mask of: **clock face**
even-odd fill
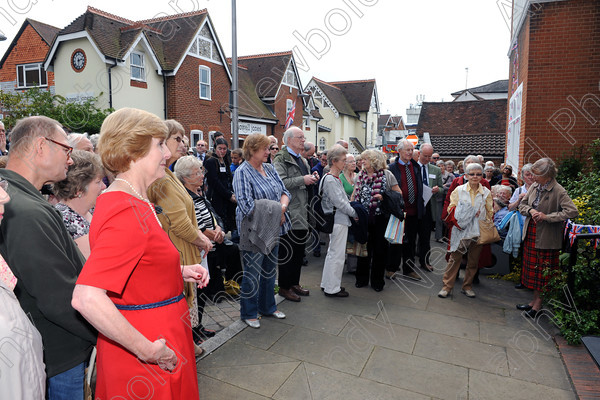
[[[80,49],[76,49],[73,53],[71,59],[71,64],[73,69],[77,72],[81,72],[84,68],[86,64],[86,56],[84,51]]]

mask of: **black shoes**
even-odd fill
[[[344,290],[340,290],[339,292],[332,294],[331,294],[324,292],[325,296],[330,297],[348,297],[349,295],[349,293]]]
[[[531,310],[532,308],[533,307],[527,304],[517,304],[516,307],[518,310],[527,311]]]
[[[521,283],[517,283],[519,284],[515,285],[515,289],[525,289],[525,286]]]
[[[364,287],[368,285],[368,283],[366,283],[356,282],[355,285],[356,288],[360,288]]]
[[[539,312],[539,310],[530,309],[530,310],[525,312],[525,314],[528,318],[535,319],[537,315]]]

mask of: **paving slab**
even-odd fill
[[[343,337],[351,342],[355,340],[365,342],[377,346],[399,351],[406,353],[412,354],[419,330],[379,320],[371,320],[370,318],[356,317],[349,318],[349,322],[339,336]]]
[[[294,361],[294,359],[275,353],[265,351],[256,347],[244,344],[238,341],[231,340],[216,350],[208,357],[204,358],[198,362],[198,370],[202,371],[206,369],[221,367],[228,367],[248,365],[267,364],[274,364],[290,362]]]
[[[264,396],[271,397],[281,386],[298,366],[298,361],[278,363],[274,366],[269,364],[261,364],[234,366],[206,368],[202,371],[202,374],[226,383],[233,384],[241,388]]]
[[[199,398],[202,400],[214,400],[233,399],[256,400],[265,400],[270,398],[268,397],[262,396],[227,383],[204,375],[201,373],[198,374],[199,394]]]
[[[565,368],[561,359],[556,357],[536,353],[520,351],[512,348],[508,348],[507,353],[509,365],[510,376],[517,379],[540,384],[561,389],[570,390],[571,384]]]
[[[508,369],[508,363],[505,348],[472,340],[463,339],[445,335],[429,332],[421,331],[418,336],[413,355],[428,358],[446,363],[489,372],[505,376],[509,376]]]
[[[560,357],[553,339],[544,339],[532,328],[528,330],[529,325],[525,325],[521,328],[517,328],[504,324],[500,325],[486,322],[480,322],[480,342],[511,348],[530,354],[542,354],[555,357]]]
[[[287,324],[302,327],[320,332],[336,335],[340,333],[347,323],[348,314],[334,311],[325,308],[321,308],[316,305],[318,301],[311,299],[312,295],[304,298],[298,303],[287,301],[282,302],[277,308],[286,314],[286,319],[282,321]]]
[[[443,299],[436,296],[431,298],[426,311],[431,311],[436,313],[464,318],[470,319],[476,321],[481,321],[490,322],[498,324],[505,324],[505,309],[492,304],[489,304],[478,297],[476,298],[469,298],[459,292],[452,297]]]
[[[547,386],[515,379],[481,371],[469,370],[469,389],[468,393],[469,399],[488,400],[486,399],[495,400],[501,399],[520,400],[542,399],[545,400],[574,400],[578,397],[570,390],[564,390]]]
[[[412,399],[417,400],[430,398],[417,393],[375,382],[371,380],[365,379],[324,368],[310,363],[303,363],[275,395],[274,399],[288,400],[292,399],[337,400],[341,399],[351,400],[377,399],[381,400]]]
[[[468,338],[474,340],[479,340],[479,323],[465,318],[457,317],[398,306],[386,307],[386,311],[390,321],[396,324],[414,328],[431,332],[435,332],[462,338]],[[381,314],[377,319],[382,319]]]
[[[263,318],[260,319],[261,327],[260,329],[245,329],[232,339],[230,340],[267,350],[289,330],[294,326],[270,318]]]
[[[311,291],[311,295],[308,297],[303,297],[302,302],[312,309],[326,310],[330,310],[347,315],[358,315],[372,318],[376,318],[380,310],[378,306],[379,299],[374,298],[368,302],[363,298],[355,296],[355,291],[358,291],[359,289],[352,290],[351,288],[346,288],[350,295],[345,298],[326,297],[320,289],[317,291]]]
[[[361,375],[362,378],[371,380],[425,395],[440,398],[455,398],[454,394],[466,389],[468,384],[468,369],[458,366],[444,363],[384,348],[376,347]]]
[[[371,353],[374,346],[365,342],[356,340],[349,340],[346,338],[299,327],[295,327],[289,331],[271,347],[270,352],[294,359],[308,362],[328,368],[358,376]]]

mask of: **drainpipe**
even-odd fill
[[[112,74],[111,72],[112,68],[116,67],[117,65],[117,60],[113,58],[114,64],[109,67],[108,70],[108,78],[109,102],[109,108],[113,109],[112,92]]]
[[[167,88],[165,71],[161,69],[161,73],[163,78],[163,93],[164,113],[164,118],[165,120],[168,119],[167,116]]]

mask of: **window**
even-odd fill
[[[322,136],[319,140],[319,151],[323,151],[326,150],[326,139],[323,137]]]
[[[199,66],[199,97],[202,99],[211,100],[211,72],[209,67],[203,66]]]
[[[130,71],[131,79],[141,81],[146,81],[144,62],[144,56],[142,53],[138,53],[132,52],[130,56]]]
[[[304,125],[305,129],[310,129],[310,118],[308,117],[304,119]]]
[[[287,99],[286,102],[286,118],[288,114],[289,116],[290,111],[293,107],[294,106],[294,102],[290,99]]]
[[[41,63],[32,64],[17,65],[17,78],[18,88],[26,88],[42,86],[47,86],[47,72],[43,68]]]

